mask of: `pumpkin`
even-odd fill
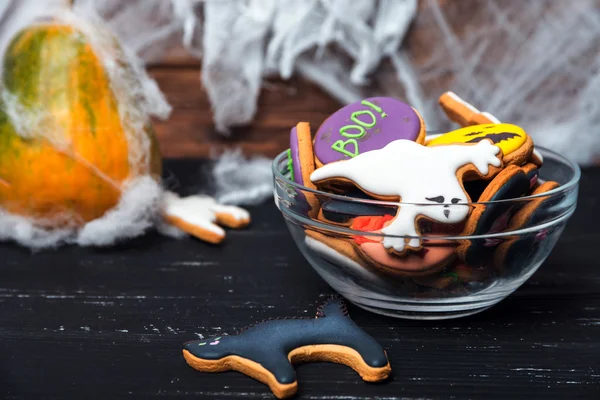
[[[134,116],[138,106],[134,96],[116,96],[109,73],[87,36],[73,26],[56,22],[29,26],[16,35],[8,46],[3,60],[2,99],[0,106],[0,210],[53,223],[61,219],[81,224],[100,217],[117,204],[125,183],[129,180],[145,174],[160,176],[161,160],[151,123],[147,117],[134,133],[131,124],[124,123],[119,112]],[[121,72],[136,82],[131,66],[120,62]],[[114,54],[122,54],[115,39],[111,38]],[[135,93],[135,88],[129,88],[126,93]]]

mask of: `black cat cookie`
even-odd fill
[[[384,380],[390,375],[391,369],[386,353],[377,342],[350,319],[344,303],[339,297],[332,297],[319,306],[315,318],[301,318],[268,320],[247,328],[236,335],[218,337],[187,342],[184,346],[183,355],[187,363],[196,370],[203,372],[222,372],[232,370],[238,371],[266,384],[277,398],[285,398],[295,395],[298,385],[293,363],[316,361],[328,361],[346,365],[352,368],[367,382],[375,382]]]

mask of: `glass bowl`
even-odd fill
[[[350,196],[309,189],[289,179],[288,171],[287,152],[279,154],[273,162],[274,186],[274,201],[284,217],[292,237],[309,263],[330,286],[355,305],[373,312],[395,317],[414,319],[444,319],[470,315],[487,309],[508,296],[523,284],[543,263],[557,242],[568,220],[576,208],[580,170],[576,164],[547,149],[537,148],[545,162],[539,171],[538,182],[557,181],[561,186],[541,194],[491,202],[459,204],[414,204],[374,200],[358,195]],[[492,228],[480,234],[463,235],[464,228],[436,223],[423,219],[418,220],[420,237],[397,237],[350,228],[352,221],[343,211],[358,207],[369,215],[394,215],[399,207],[439,207],[440,212],[451,207],[471,207],[471,214],[478,210]],[[401,256],[393,255],[381,244],[390,239],[408,241],[417,249]],[[315,211],[326,205],[327,218],[316,219]]]

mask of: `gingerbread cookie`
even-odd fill
[[[371,265],[387,275],[396,276],[413,276],[426,275],[443,268],[451,262],[454,257],[454,247],[451,243],[440,240],[426,240],[419,252],[410,252],[401,257],[390,254],[381,243],[381,236],[357,236],[353,238],[358,248],[358,253]],[[351,229],[369,232],[379,232],[394,218],[390,216],[378,217],[369,216],[356,218],[351,225]]]
[[[511,202],[497,202],[502,200],[517,199],[527,194],[530,190],[531,178],[527,175],[530,170],[510,164],[488,183],[480,196],[476,199],[478,203],[488,203],[486,204],[476,204],[468,218],[462,235],[466,236],[498,233],[506,229],[509,221],[518,204]],[[496,247],[497,241],[491,238],[484,240],[463,240],[457,250],[458,256],[470,265],[474,265],[484,260],[483,255],[487,249]]]
[[[521,165],[530,159],[533,149],[533,142],[523,129],[515,125],[509,124],[488,124],[484,125],[475,125],[466,127],[447,133],[428,142],[426,146],[435,146],[460,143],[476,143],[482,140],[486,139],[490,140],[502,150],[503,154],[503,161],[505,165],[515,164]]]
[[[494,254],[494,265],[499,268],[510,267],[513,263],[526,264],[528,259],[531,255],[536,254],[537,245],[544,239],[548,232],[541,230],[538,234],[534,235],[530,234],[524,234],[519,238],[510,238],[499,245]],[[547,211],[548,203],[552,201],[560,201],[562,198],[554,199],[550,196],[542,196],[530,200],[519,210],[513,215],[507,227],[507,231],[513,231],[527,228],[536,225],[541,220],[543,220]],[[551,181],[543,183],[532,192],[532,196],[541,195],[550,191],[560,186],[557,182]]]
[[[440,96],[439,103],[449,119],[457,123],[462,127],[487,124],[501,124],[500,120],[491,114],[486,112],[481,112],[471,104],[465,101],[452,92],[446,92]],[[533,149],[529,160],[539,167],[543,165],[543,157],[539,151]],[[504,159],[505,164],[511,163],[520,165],[519,160]]]
[[[202,372],[217,372],[236,370],[268,385],[273,394],[279,398],[285,398],[295,395],[298,385],[293,364],[298,362],[327,361],[347,365],[356,371],[364,381],[375,382],[386,379],[392,371],[385,351],[378,343],[351,320],[344,304],[339,298],[331,298],[318,308],[316,318],[302,318],[265,321],[247,328],[236,335],[190,341],[185,344],[183,352],[184,358],[191,367]]]
[[[314,158],[312,143],[312,139],[309,122],[301,122],[291,129],[290,138],[290,154],[292,165],[292,169],[293,173],[291,179],[300,184],[309,188],[314,189],[316,188],[310,180],[309,177],[315,169]]]
[[[402,139],[423,143],[425,136],[425,125],[420,115],[410,106],[396,99],[384,97],[376,97],[367,99],[345,106],[329,117],[319,128],[314,138],[314,149],[317,166],[323,165],[342,160],[347,160],[369,151],[380,149],[395,140]]]
[[[322,203],[321,210],[322,216],[324,220],[339,224],[350,224],[353,218],[361,216],[376,216],[395,215],[397,211],[397,207],[389,206],[384,206],[336,199],[330,199]],[[348,198],[365,199],[370,199],[370,197],[360,190],[350,190],[345,194]]]
[[[443,110],[451,121],[458,123],[461,127],[484,124],[497,124],[501,122],[496,117],[489,113],[480,111],[471,104],[465,101],[454,93],[449,91],[443,94],[439,97],[439,103]]]
[[[381,288],[389,289],[391,287],[386,280],[373,271],[371,266],[367,265],[366,261],[360,257],[351,242],[346,240],[332,237],[313,231],[307,230],[305,240],[307,247],[319,256],[337,267],[345,269],[352,276],[360,278],[369,282]]]
[[[221,243],[225,238],[225,232],[219,225],[231,228],[237,229],[245,227],[250,223],[250,214],[245,210],[235,206],[230,206],[218,204],[215,199],[209,196],[191,196],[183,198],[172,192],[166,192],[163,201],[163,216],[166,222],[201,240],[215,244]]]
[[[290,179],[309,189],[317,189],[309,179],[310,175],[315,169],[314,158],[312,143],[312,138],[310,130],[310,125],[306,122],[300,122],[290,131],[290,148],[288,151],[288,170],[290,170]],[[305,190],[295,189],[296,196],[301,203],[306,203],[306,212],[309,216],[314,217],[318,214],[319,204],[318,200],[314,194]]]
[[[349,160],[327,164],[313,172],[310,179],[318,185],[334,180],[349,182],[374,198],[391,201],[401,201],[409,204],[401,206],[390,224],[380,231],[388,236],[382,240],[383,246],[400,254],[409,249],[420,249],[421,243],[417,229],[417,219],[426,218],[444,223],[455,224],[465,219],[469,213],[469,199],[462,185],[463,177],[468,174],[489,178],[498,172],[502,164],[500,149],[487,139],[474,144],[449,145],[428,147],[406,140],[397,140],[380,149],[363,153]],[[404,237],[410,237],[407,244]]]
[[[401,277],[404,276],[418,276],[429,275],[442,269],[450,263],[454,257],[455,247],[443,240],[425,240],[420,251],[416,252],[411,252],[401,257],[396,256],[387,251],[381,243],[367,242],[360,244],[360,253],[370,264],[376,267],[382,272],[389,275]]]

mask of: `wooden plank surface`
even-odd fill
[[[275,206],[270,202],[251,209],[253,222],[248,230],[230,231],[224,246],[213,246],[191,239],[175,240],[152,234],[115,248],[103,250],[73,248],[35,253],[8,244],[0,245],[0,398],[12,399],[119,398],[227,399],[236,398],[273,398],[265,386],[239,373],[203,374],[188,367],[181,355],[182,343],[199,337],[232,333],[248,324],[267,318],[290,316],[312,316],[320,295],[333,293],[326,283],[312,270],[298,250]],[[381,317],[351,306],[349,311],[354,320],[387,349],[394,373],[390,380],[382,384],[366,384],[348,367],[323,363],[298,366],[299,399],[535,399],[598,399],[600,395],[600,277],[594,248],[600,239],[594,220],[600,195],[600,168],[584,171],[579,206],[553,253],[539,271],[516,293],[484,313],[462,319],[441,321],[410,321]],[[203,163],[191,160],[167,161],[166,173],[183,188],[203,183]]]
[[[157,81],[173,108],[172,115],[168,121],[155,121],[155,127],[163,155],[168,158],[208,157],[214,152],[219,152],[226,148],[241,148],[245,154],[258,154],[272,157],[289,147],[289,133],[291,128],[301,121],[307,121],[315,131],[325,119],[340,107],[338,103],[314,85],[299,78],[288,81],[266,81],[260,95],[257,114],[251,125],[233,129],[229,138],[215,132],[210,103],[206,93],[201,87],[199,67],[189,67],[165,66],[150,69],[150,73]]]

